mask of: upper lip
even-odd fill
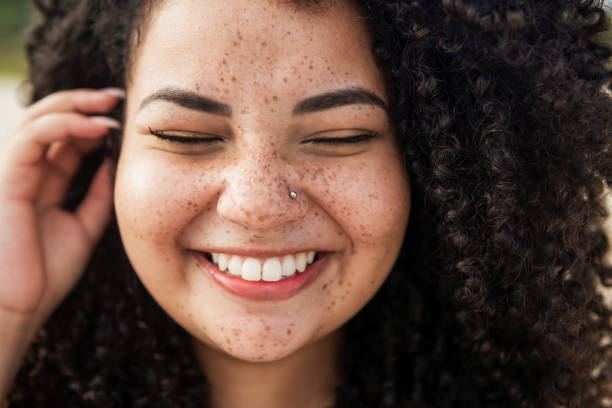
[[[319,253],[323,252],[312,248],[306,248],[279,250],[254,250],[252,249],[248,250],[236,248],[216,248],[214,249],[198,249],[195,251],[206,253],[219,253],[231,255],[236,255],[244,257],[261,258],[265,258],[278,257],[286,255],[290,255],[302,252],[309,252],[313,251]]]

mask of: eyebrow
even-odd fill
[[[345,89],[333,91],[310,97],[297,103],[293,109],[292,114],[294,116],[317,112],[344,106],[360,104],[377,106],[388,112],[387,105],[381,98],[371,91],[358,87],[354,87]],[[170,87],[161,89],[146,97],[141,103],[139,111],[149,104],[155,101],[166,101],[186,108],[227,117],[232,117],[232,108],[228,105],[214,100],[191,91]]]
[[[308,98],[296,104],[292,112],[294,116],[326,110],[343,106],[359,104],[372,105],[380,107],[387,112],[388,110],[385,102],[374,93],[363,88],[354,87],[330,92]]]
[[[186,108],[227,117],[231,117],[232,113],[232,110],[230,106],[201,95],[191,91],[170,87],[161,89],[146,97],[141,103],[139,110],[141,110],[149,104],[155,101],[166,101]]]

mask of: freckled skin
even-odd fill
[[[289,7],[262,0],[190,1],[164,3],[154,14],[134,62],[128,93],[126,124],[115,189],[115,205],[123,242],[139,278],[164,310],[205,347],[211,347],[246,361],[274,361],[292,354],[334,332],[364,306],[386,278],[398,254],[409,215],[409,186],[386,114],[381,108],[362,105],[348,106],[300,116],[292,116],[293,106],[306,97],[349,87],[362,87],[386,99],[383,79],[370,52],[371,43],[357,11],[341,4],[322,14],[299,13]],[[316,281],[296,296],[279,302],[248,301],[223,291],[199,266],[189,251],[229,247],[252,249],[300,248],[332,252],[328,264]],[[232,106],[232,118],[198,112],[159,101],[139,110],[141,101],[156,90],[170,86],[187,89]],[[149,136],[149,128],[173,134],[201,137],[220,136],[223,140],[213,145],[178,145]],[[334,147],[302,143],[315,137],[345,137],[359,135],[366,131],[379,135],[365,144]],[[297,199],[289,199],[289,191],[298,191]]]

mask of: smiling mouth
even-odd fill
[[[320,253],[313,251],[309,251],[262,259],[222,253],[203,253],[209,262],[213,264],[224,274],[234,277],[238,277],[248,281],[255,282],[259,281],[268,282],[275,282],[292,278],[300,274],[306,270],[308,266],[315,262],[320,258]]]

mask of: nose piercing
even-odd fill
[[[291,191],[289,195],[291,199],[295,199],[297,196],[297,192]]]

